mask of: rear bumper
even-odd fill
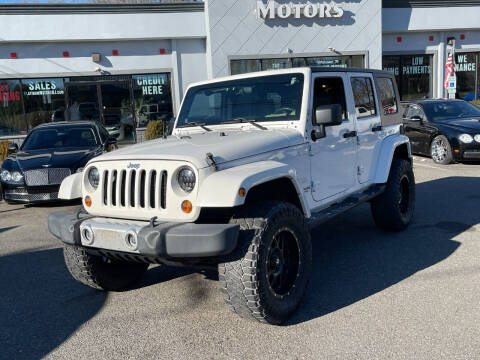
[[[168,258],[199,258],[220,256],[229,254],[236,248],[239,229],[239,225],[225,224],[205,224],[183,223],[160,223],[152,227],[148,222],[132,221],[127,221],[119,219],[92,217],[87,216],[79,217],[75,214],[66,212],[57,212],[49,215],[48,220],[49,231],[66,244],[79,246],[98,251],[104,250],[110,252],[127,253],[137,256]]]

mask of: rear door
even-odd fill
[[[379,140],[382,136],[381,118],[379,112],[374,86],[374,80],[371,74],[363,73],[351,73],[349,76],[349,89],[351,90],[354,101],[354,107],[352,116],[356,119],[357,143],[357,174],[359,183],[365,183],[369,181],[373,175],[371,170],[375,152],[377,147],[382,143]]]

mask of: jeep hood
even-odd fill
[[[211,153],[214,157],[215,161],[219,164],[300,144],[304,142],[304,138],[298,130],[292,129],[275,129],[273,130],[249,130],[215,131],[191,134],[180,136],[170,136],[166,139],[157,139],[126,147],[103,155],[94,159],[93,162],[102,161],[127,160],[135,161],[160,159],[167,160],[187,161],[199,168],[210,166],[206,161],[206,154]]]

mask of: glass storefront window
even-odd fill
[[[231,63],[231,75],[246,73],[252,72],[261,71],[261,64],[260,60],[232,60]]]
[[[64,80],[63,78],[50,78],[46,79],[23,79],[21,80],[23,92],[23,97],[28,128],[31,129],[45,122],[57,121],[61,121],[65,119],[65,103]]]
[[[477,54],[473,53],[456,53],[455,59],[456,63],[457,87],[457,96],[461,99],[469,101],[473,101],[476,97],[475,90],[476,81],[477,63]]]
[[[171,91],[170,74],[166,73],[162,74],[133,75],[133,89],[134,103],[138,127],[146,127],[149,121],[156,120],[161,120],[171,122],[173,115],[174,117]]]
[[[262,59],[261,62],[262,66],[262,70],[274,70],[291,68],[292,66],[290,59],[286,58],[281,58],[277,59]]]
[[[311,57],[297,57],[268,59],[257,59],[235,60],[231,60],[231,73],[232,75],[257,71],[273,70],[309,66],[332,67],[345,67],[364,68],[365,66],[363,55],[352,55],[350,56],[333,56]]]
[[[402,100],[424,99],[432,97],[433,79],[433,71],[432,67],[433,59],[433,55],[403,55],[399,56],[383,56],[383,69],[394,73],[396,78]]]
[[[19,135],[23,135],[27,133],[27,128],[24,113],[22,101],[21,86],[20,81],[16,80],[0,80],[0,136]]]

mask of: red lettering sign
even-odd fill
[[[0,84],[0,101],[5,102],[13,102],[20,101],[20,92],[18,91],[9,91],[9,87],[8,84]]]

